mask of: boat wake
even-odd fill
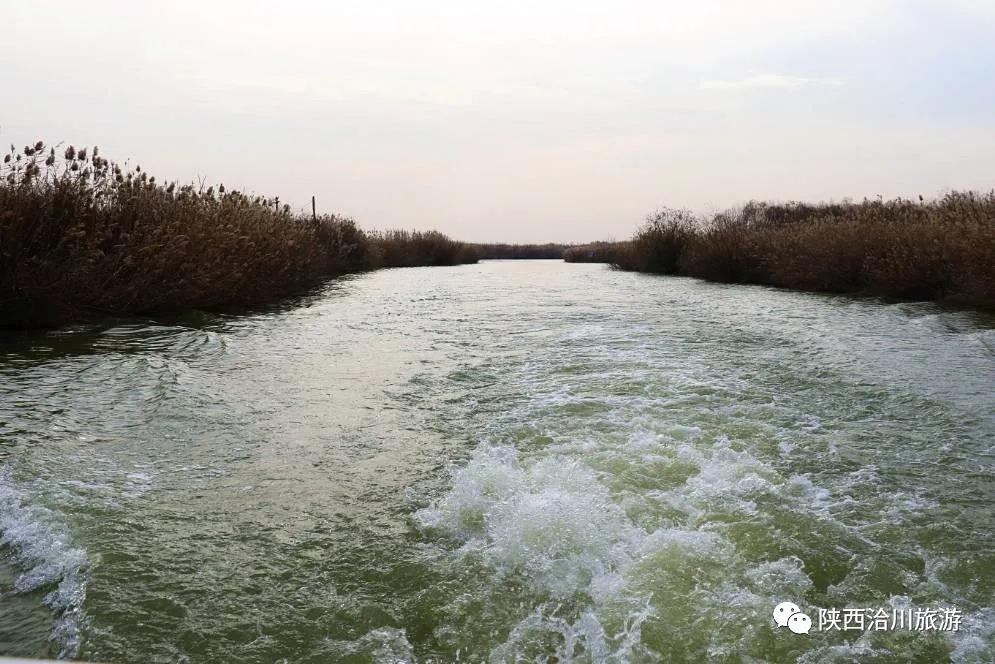
[[[59,650],[59,657],[73,657],[78,651],[83,614],[82,605],[85,595],[89,561],[84,551],[72,545],[68,531],[60,522],[56,513],[42,506],[28,503],[26,487],[12,478],[11,466],[0,467],[0,553],[9,557],[18,573],[9,592],[18,594],[43,593],[41,601],[55,614],[51,638]]]

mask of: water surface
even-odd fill
[[[110,662],[369,662],[994,661],[995,652],[995,320],[977,313],[606,271],[603,266],[541,261],[382,271],[335,282],[313,295],[262,314],[202,314],[3,337],[0,355],[0,654],[74,657]],[[773,627],[769,611],[784,599],[806,607],[957,606],[965,620],[957,634],[824,633],[799,636]]]

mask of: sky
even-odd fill
[[[935,196],[951,189],[995,188],[995,0],[669,1],[506,0],[488,3],[465,0],[304,1],[202,0],[195,2],[0,0],[0,143],[100,145],[102,155],[141,166],[163,180],[204,181],[272,196],[304,209],[315,195],[319,211],[352,216],[364,228],[433,228],[467,241],[574,242],[625,238],[653,211],[664,205],[706,213],[755,199],[816,201],[883,196]]]

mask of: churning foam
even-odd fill
[[[526,587],[517,624],[508,624],[505,639],[490,651],[492,661],[545,661],[551,653],[564,662],[682,661],[701,652],[718,659],[741,656],[762,659],[769,651],[769,611],[783,598],[804,598],[814,585],[799,556],[771,557],[768,542],[776,542],[782,527],[811,527],[840,534],[846,547],[867,541],[834,516],[834,495],[805,476],[786,476],[722,436],[710,440],[693,428],[684,428],[676,436],[633,436],[628,442],[592,452],[575,446],[549,446],[534,456],[523,456],[510,446],[480,445],[466,465],[454,470],[449,491],[429,507],[416,512],[415,521],[422,530],[446,536],[457,544],[446,564],[483,560],[494,576],[488,583]],[[897,642],[883,644],[857,640],[847,646],[813,634],[806,645],[806,661],[828,661],[901,647]],[[618,469],[649,463],[664,487],[652,489],[618,483]],[[973,661],[970,655],[986,649],[990,634],[975,631],[952,638],[954,661]],[[740,526],[754,531],[752,543],[736,533]]]
[[[372,661],[377,663],[402,664],[412,664],[416,661],[413,648],[407,638],[405,630],[391,627],[382,627],[371,630],[359,638],[352,640],[327,640],[319,654],[329,661],[338,661],[347,659],[351,661]]]
[[[89,562],[84,551],[71,545],[67,530],[61,525],[52,511],[40,506],[26,504],[24,491],[12,477],[9,466],[0,467],[0,549],[9,552],[16,567],[22,571],[14,582],[13,592],[25,593],[53,587],[42,600],[57,616],[51,637],[61,648],[60,657],[73,657],[78,649],[82,611]]]
[[[553,599],[567,597],[581,590],[599,594],[596,589],[611,586],[617,569],[644,535],[632,524],[591,470],[573,460],[550,458],[522,467],[513,448],[485,446],[479,448],[467,465],[455,472],[451,492],[435,505],[416,514],[416,520],[424,527],[440,530],[464,542],[464,551],[480,551],[499,574],[511,573],[522,574],[543,587]]]
[[[732,451],[722,439],[708,455],[684,444],[672,449],[668,458],[675,467],[695,466],[696,473],[673,491],[657,492],[652,498],[668,509],[680,510],[682,523],[650,529],[638,525],[599,479],[598,473],[577,459],[557,455],[524,462],[512,447],[483,445],[467,464],[454,472],[450,491],[433,505],[416,513],[415,520],[423,528],[446,534],[461,543],[455,556],[480,555],[494,571],[496,581],[508,576],[520,577],[544,599],[511,628],[506,641],[490,654],[498,661],[543,655],[533,649],[554,647],[559,661],[629,661],[637,652],[644,658],[657,656],[643,638],[644,623],[652,618],[668,626],[660,636],[692,642],[704,623],[729,642],[712,644],[711,652],[735,651],[751,634],[734,634],[729,625],[729,605],[764,614],[775,596],[801,596],[812,585],[796,557],[751,566],[741,559],[733,543],[719,533],[693,527],[706,513],[747,514],[755,513],[754,496],[774,492],[774,485],[786,482],[746,453]],[[810,501],[822,493],[799,479],[792,490]],[[562,608],[579,597],[583,600],[575,611]],[[740,631],[749,629],[749,620],[743,619]],[[647,446],[641,442],[636,445],[642,453]]]

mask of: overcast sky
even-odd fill
[[[420,0],[377,2],[209,0],[194,2],[0,0],[0,141],[20,145],[40,139],[100,146],[107,157],[132,160],[163,179],[219,181],[305,207],[315,193],[320,210],[353,216],[364,227],[436,228],[463,240],[576,241],[627,237],[647,213],[662,205],[706,211],[756,198],[813,200],[941,193],[952,188],[991,189],[995,184],[995,0],[738,1],[637,2]]]

